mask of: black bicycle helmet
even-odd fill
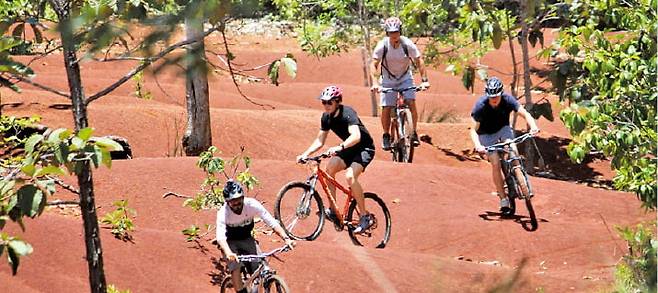
[[[485,92],[488,97],[493,97],[501,95],[503,92],[503,83],[496,77],[492,77],[487,80],[487,82],[485,88]]]
[[[244,196],[243,187],[238,183],[232,180],[228,180],[225,185],[223,191],[223,195],[225,200],[227,201],[243,197]]]

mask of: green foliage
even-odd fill
[[[218,149],[212,145],[208,150],[200,154],[197,166],[206,173],[206,177],[201,186],[201,191],[195,197],[188,199],[184,202],[184,206],[188,206],[195,210],[218,208],[225,202],[222,193],[225,179],[233,178],[244,185],[249,190],[255,188],[259,183],[256,177],[252,175],[249,168],[251,163],[251,159],[244,155],[244,149],[230,160],[226,161],[219,157],[214,156]],[[238,172],[241,165],[244,169]]]
[[[106,224],[110,226],[111,232],[116,238],[123,240],[131,240],[132,236],[128,233],[134,231],[134,225],[131,218],[136,216],[136,211],[133,209],[128,207],[128,200],[119,200],[112,203],[116,208],[115,210],[107,213],[104,216],[101,220],[101,223]]]
[[[573,17],[572,23],[576,24],[561,32],[556,48],[569,56],[569,61],[556,65],[554,84],[561,97],[570,101],[572,105],[560,113],[560,117],[570,131],[573,139],[567,150],[573,160],[580,162],[590,150],[599,150],[612,159],[612,168],[617,172],[613,182],[618,189],[634,192],[647,208],[656,209],[656,140],[656,99],[658,95],[656,67],[656,39],[652,36],[656,36],[656,0],[632,1],[630,6],[613,1],[582,1],[574,10],[583,13]],[[628,30],[623,34],[610,34],[609,29],[621,29]],[[603,2],[608,2],[609,9],[599,10]]]
[[[118,289],[117,287],[111,284],[107,286],[107,293],[131,293],[131,291],[129,289],[123,290]]]
[[[7,258],[8,262],[11,267],[12,271],[12,275],[16,275],[19,264],[20,257],[25,256],[32,253],[33,249],[28,243],[16,237],[9,236],[7,233],[1,232],[0,235],[0,258],[6,250]]]
[[[615,272],[615,286],[617,292],[656,292],[656,287],[657,265],[656,256],[658,245],[655,234],[656,226],[656,222],[652,222],[645,225],[639,224],[634,228],[626,227],[617,229],[619,233],[628,244],[629,254],[625,255],[622,261],[617,264]]]
[[[279,59],[271,63],[268,69],[268,75],[273,84],[277,86],[279,85],[279,72],[282,63],[285,71],[293,80],[296,76],[297,70],[297,65],[296,60],[292,54],[288,53],[286,56]]]
[[[132,78],[135,83],[134,90],[134,94],[137,98],[141,99],[150,100],[152,99],[152,93],[144,88],[143,72],[138,72],[140,73],[135,74]]]
[[[10,221],[16,223],[25,231],[24,217],[35,218],[43,213],[48,198],[56,192],[56,180],[59,175],[75,175],[81,170],[83,162],[90,160],[97,167],[102,164],[110,168],[111,164],[110,150],[123,150],[119,144],[106,138],[91,137],[93,130],[89,128],[83,129],[76,133],[64,128],[57,129],[43,134],[34,134],[25,139],[20,133],[29,127],[31,123],[39,118],[19,118],[3,116],[0,125],[1,133],[15,131],[16,134],[4,139],[5,146],[14,148],[23,147],[23,154],[0,160],[0,174],[3,178],[0,182],[0,230]],[[30,252],[31,248],[26,250],[18,248],[17,252],[11,252],[9,260],[12,266],[18,266],[18,257]],[[7,235],[4,242],[14,239]]]
[[[199,239],[199,235],[200,229],[197,225],[191,225],[191,226],[181,231],[186,237],[186,241],[189,242],[194,241]]]

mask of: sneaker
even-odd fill
[[[384,135],[383,133],[383,137],[382,148],[383,150],[388,151],[391,149],[391,139],[390,134],[385,133]]]
[[[374,224],[374,220],[372,215],[371,214],[361,215],[359,222],[359,224],[353,231],[353,232],[359,234],[364,232]]]
[[[508,198],[505,198],[500,200],[500,210],[504,212],[509,211],[510,209],[510,202]]]
[[[414,132],[411,136],[411,140],[412,144],[414,147],[418,147],[420,144],[419,137],[418,139],[417,133]]]
[[[325,208],[324,212],[325,214],[326,219],[334,223],[337,223],[337,217],[335,213],[329,208]]]

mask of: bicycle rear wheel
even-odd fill
[[[307,184],[303,182],[291,182],[285,185],[280,191],[277,197],[275,205],[275,217],[289,236],[295,239],[312,241],[318,237],[322,229],[324,222],[323,204],[318,193]]]
[[[414,152],[414,148],[412,144],[411,137],[413,130],[413,121],[410,109],[404,109],[400,114],[398,118],[399,122],[398,132],[399,140],[399,162],[411,163],[413,159]]]
[[[259,292],[270,293],[286,293],[290,292],[290,290],[285,282],[282,277],[281,277],[277,275],[273,275],[268,278],[268,279],[263,285],[262,287],[263,291],[259,290]]]
[[[352,228],[348,229],[348,233],[354,244],[362,246],[380,248],[384,248],[389,240],[391,232],[391,220],[390,213],[383,200],[373,193],[367,192],[364,193],[365,205],[368,210],[374,217],[374,224],[363,233],[359,234],[354,233]],[[349,208],[346,219],[353,227],[358,225],[361,212],[357,210],[356,200],[352,199]]]

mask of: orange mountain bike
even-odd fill
[[[315,157],[308,158],[300,163],[310,163],[312,173],[305,182],[299,181],[291,181],[281,189],[275,202],[275,216],[289,236],[295,239],[312,241],[318,237],[322,230],[326,216],[324,212],[324,204],[316,189],[318,181],[328,200],[336,204],[336,199],[332,197],[327,184],[333,184],[339,192],[340,191],[347,196],[345,201],[343,210],[332,209],[336,217],[333,221],[335,229],[339,231],[347,230],[351,239],[355,245],[384,248],[389,240],[391,232],[391,220],[389,211],[383,200],[373,193],[369,192],[364,192],[365,205],[373,216],[374,224],[364,232],[359,234],[352,232],[357,225],[362,211],[358,210],[356,201],[353,197],[350,189],[344,187],[331,177],[319,167],[321,160],[331,156],[325,153]]]

